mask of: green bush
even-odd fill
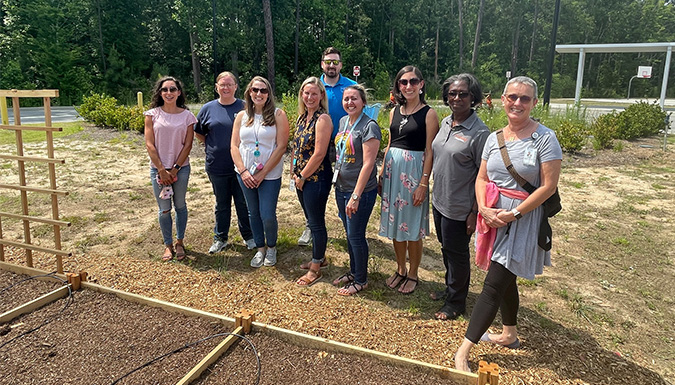
[[[614,140],[617,136],[616,128],[617,126],[618,113],[614,111],[612,113],[601,115],[597,117],[591,127],[591,133],[593,136],[593,146],[596,150],[613,148],[614,144]]]
[[[142,107],[134,106],[130,107],[117,105],[117,100],[113,97],[102,94],[91,93],[91,95],[83,97],[83,103],[78,107],[76,107],[77,112],[86,120],[98,126],[113,128],[119,130],[131,130],[143,132],[144,128],[144,121],[143,112],[148,106]]]
[[[665,126],[665,120],[666,114],[656,103],[652,104],[645,102],[639,102],[628,107],[618,115],[617,122],[617,138],[629,140],[641,137],[645,137],[654,135],[660,132]]]
[[[508,123],[508,119],[506,113],[503,108],[494,108],[490,110],[486,108],[481,108],[477,110],[478,115],[481,119],[487,126],[492,132],[505,127]]]
[[[573,153],[582,149],[586,141],[588,133],[588,128],[585,122],[567,120],[559,123],[558,127],[552,127],[562,148],[567,152]]]
[[[298,99],[297,95],[290,92],[285,92],[282,96],[281,100],[283,109],[286,112],[289,123],[289,145],[293,144],[292,143],[297,126],[296,125],[298,117]]]

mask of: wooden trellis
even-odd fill
[[[54,159],[53,131],[62,131],[62,128],[52,127],[51,114],[51,98],[59,96],[58,90],[0,90],[0,107],[2,118],[0,129],[15,131],[16,137],[16,155],[0,154],[0,160],[18,161],[18,170],[19,184],[0,184],[0,189],[20,190],[21,206],[21,214],[0,211],[0,261],[5,261],[4,246],[7,245],[25,249],[26,265],[33,268],[33,251],[42,252],[55,255],[57,263],[57,271],[63,274],[63,266],[62,257],[71,255],[71,253],[61,250],[61,226],[70,226],[69,222],[59,220],[58,197],[68,195],[67,191],[57,190],[55,165],[66,163],[63,159]],[[20,112],[20,98],[43,98],[45,126],[22,126]],[[24,156],[23,139],[22,133],[26,130],[46,132],[46,141],[47,157]],[[49,188],[29,186],[26,179],[26,162],[48,163],[49,183]],[[48,218],[29,215],[28,198],[28,192],[47,194],[51,195],[52,217]],[[54,242],[54,248],[43,247],[32,244],[30,222],[44,223],[53,226]],[[2,227],[2,217],[17,219],[23,222],[24,242],[11,241],[3,238]],[[9,125],[7,102],[8,97],[12,99],[12,104],[14,119],[13,124]]]

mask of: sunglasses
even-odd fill
[[[338,60],[323,60],[323,63],[327,65],[333,64],[332,65],[336,66],[342,61]]]
[[[169,88],[165,87],[160,88],[160,92],[165,93],[173,93],[179,90],[178,89],[178,88],[172,86],[172,87]]]
[[[448,98],[450,99],[454,99],[458,97],[459,99],[463,99],[469,96],[470,94],[467,92],[461,92],[452,91],[448,92]]]
[[[525,95],[521,95],[521,96],[514,94],[505,95],[507,96],[505,97],[510,101],[514,103],[519,99],[520,99],[522,103],[529,103],[533,98],[529,96]]]
[[[266,88],[261,88],[251,87],[250,89],[251,93],[258,94],[256,93],[267,94],[269,93],[269,90]]]
[[[410,79],[399,79],[398,81],[399,85],[404,86],[404,87],[408,85],[410,83],[411,86],[416,86],[420,84],[420,79],[416,78],[412,78]]]

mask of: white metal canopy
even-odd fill
[[[664,108],[665,99],[673,48],[675,47],[675,42],[663,42],[659,43],[632,43],[610,44],[584,44],[556,45],[556,51],[559,53],[578,53],[579,57],[575,93],[575,104],[579,104],[583,76],[585,56],[586,53],[620,53],[643,52],[666,52],[666,59],[664,67],[662,85],[660,97],[660,107]]]

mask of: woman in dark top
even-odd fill
[[[300,204],[307,215],[312,238],[312,262],[302,264],[300,268],[308,268],[308,272],[296,281],[299,286],[310,286],[321,278],[320,268],[326,265],[325,256],[327,241],[327,232],[325,220],[326,205],[331,188],[332,171],[330,165],[330,161],[327,155],[332,131],[332,123],[330,117],[327,113],[328,103],[325,89],[321,81],[315,77],[310,77],[303,82],[298,95],[298,113],[297,128],[294,136],[292,153],[293,157],[291,164],[291,182],[295,187]]]
[[[442,320],[454,320],[465,312],[470,279],[470,253],[469,245],[471,236],[475,230],[478,206],[475,197],[475,181],[480,166],[483,147],[490,132],[488,128],[476,114],[474,108],[481,105],[483,95],[478,81],[472,74],[465,73],[449,77],[442,85],[443,102],[452,109],[452,114],[442,121],[439,132],[432,144],[434,161],[433,166],[434,187],[432,199],[432,207],[436,233],[441,246],[444,264],[446,268],[445,280],[446,286],[444,290],[431,293],[431,299],[439,300],[445,297],[445,303],[435,314],[436,318]]]
[[[381,220],[379,234],[392,240],[397,263],[397,271],[386,280],[386,285],[393,289],[400,285],[398,291],[403,294],[411,294],[418,285],[418,270],[422,255],[422,239],[429,233],[429,175],[432,169],[433,155],[431,144],[439,129],[437,113],[424,102],[424,82],[420,70],[413,66],[405,66],[397,75],[394,84],[394,95],[399,106],[391,110],[389,144],[385,151],[385,158],[379,180],[382,198],[381,203]],[[410,269],[406,268],[406,254],[410,261]]]
[[[244,101],[234,97],[238,87],[236,77],[230,72],[222,72],[217,78],[215,85],[219,98],[206,103],[199,112],[195,129],[195,135],[199,141],[205,145],[205,152],[206,156],[205,169],[211,183],[216,200],[214,235],[213,243],[209,250],[211,254],[219,252],[227,246],[231,217],[231,206],[234,199],[237,216],[239,230],[249,250],[254,249],[255,245],[248,217],[248,213],[245,198],[237,180],[230,149],[232,127],[236,114],[244,108]]]

